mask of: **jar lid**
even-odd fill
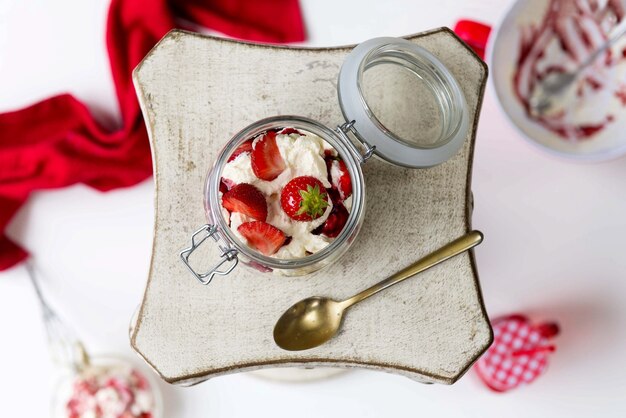
[[[456,154],[463,144],[469,128],[469,117],[466,102],[459,84],[447,68],[432,54],[415,44],[404,39],[388,37],[380,37],[363,42],[353,49],[344,62],[339,75],[338,86],[339,102],[344,116],[348,122],[354,121],[352,129],[357,139],[375,149],[374,154],[391,163],[412,168],[426,168],[442,163]],[[387,112],[386,126],[375,113],[372,104],[366,101],[365,73],[380,65],[390,65],[406,74],[421,86],[421,90],[411,96],[401,80],[392,80],[391,84],[379,83],[383,89],[376,97],[382,98]],[[392,130],[398,123],[405,124],[407,130],[400,132]],[[412,133],[422,137],[427,136],[426,140],[414,141]],[[407,103],[393,103],[399,98],[408,97]],[[394,112],[401,109],[410,113],[406,116]]]

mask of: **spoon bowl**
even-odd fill
[[[289,351],[298,351],[316,347],[328,341],[335,335],[341,324],[343,311],[344,308],[341,303],[329,298],[321,297],[311,297],[300,301],[289,308],[278,320],[274,329],[274,339],[278,346]]]

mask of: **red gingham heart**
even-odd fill
[[[477,362],[474,367],[478,375],[489,388],[498,392],[504,392],[532,382],[545,371],[548,361],[548,355],[555,350],[554,345],[549,344],[549,339],[558,334],[558,327],[556,323],[531,324],[527,318],[521,315],[511,315],[495,319],[492,323],[494,335],[494,342],[484,355]]]

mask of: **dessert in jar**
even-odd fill
[[[330,244],[339,234],[347,222],[352,201],[352,189],[350,176],[345,163],[332,146],[315,134],[289,127],[267,131],[241,144],[229,158],[222,172],[219,194],[224,217],[231,230],[243,243],[267,256],[282,259],[297,259],[316,253]]]
[[[412,42],[395,38],[376,38],[360,44],[349,54],[340,71],[338,86],[339,102],[346,121],[333,130],[316,121],[301,116],[279,116],[263,119],[248,126],[234,136],[221,151],[207,177],[205,189],[205,207],[209,223],[193,233],[191,246],[180,253],[183,262],[201,283],[208,284],[215,275],[228,275],[240,262],[258,271],[286,275],[301,275],[313,272],[336,261],[356,238],[364,217],[365,201],[365,184],[361,165],[374,156],[393,164],[411,168],[427,168],[441,163],[455,155],[465,141],[469,125],[469,117],[462,91],[451,73],[436,57]],[[422,80],[435,98],[439,114],[435,137],[427,145],[411,144],[385,127],[369,107],[363,93],[363,73],[380,64],[396,65]],[[208,238],[213,238],[220,251],[220,259],[204,272],[197,272],[188,257]]]
[[[364,181],[356,159],[346,145],[336,138],[331,130],[314,121],[299,117],[282,116],[262,120],[239,132],[223,149],[208,176],[205,191],[205,205],[207,216],[214,227],[213,237],[224,251],[223,266],[230,268],[240,261],[258,272],[271,272],[284,275],[303,275],[317,270],[339,258],[347,249],[360,228],[364,206]],[[233,249],[237,252],[237,261],[228,259]],[[203,237],[209,236],[210,230]]]

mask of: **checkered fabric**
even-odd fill
[[[499,392],[504,392],[533,381],[546,370],[550,350],[541,349],[550,346],[548,339],[559,331],[555,324],[532,325],[525,316],[515,315],[493,320],[492,325],[494,333],[494,342],[484,355],[478,360],[474,367],[478,375],[490,389]]]

